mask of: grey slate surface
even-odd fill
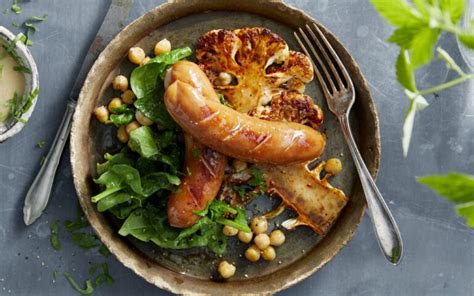
[[[474,231],[464,226],[462,220],[455,215],[451,205],[416,183],[414,176],[452,171],[474,172],[474,83],[470,82],[440,93],[438,98],[428,97],[432,105],[417,116],[410,155],[404,160],[401,150],[401,122],[408,104],[394,77],[394,63],[398,49],[384,41],[392,30],[376,13],[367,0],[286,0],[286,2],[304,10],[319,20],[340,38],[358,62],[368,81],[379,112],[382,138],[382,160],[378,183],[397,219],[405,241],[405,257],[399,267],[393,267],[386,263],[379,251],[367,216],[360,225],[354,238],[326,267],[303,282],[281,293],[283,295],[474,295]],[[6,15],[0,15],[0,24],[16,31],[10,24],[14,20],[18,23],[28,16],[48,13],[49,17],[33,37],[35,43],[31,50],[38,63],[41,81],[40,97],[34,115],[25,129],[16,137],[0,145],[0,295],[76,295],[61,273],[69,270],[82,283],[91,262],[109,262],[111,275],[116,279],[112,286],[105,285],[97,289],[95,295],[163,295],[167,293],[147,283],[112,258],[105,259],[94,251],[83,251],[74,246],[61,229],[62,251],[54,252],[49,241],[49,224],[56,220],[74,219],[77,202],[72,182],[68,151],[63,155],[47,212],[33,226],[25,227],[22,220],[22,206],[25,193],[38,169],[41,156],[47,152],[66,105],[67,97],[83,58],[105,13],[109,1],[97,0],[46,0],[22,2],[23,14],[16,16],[10,12]],[[419,73],[420,88],[450,79],[452,74],[447,72],[442,64],[436,64],[426,71]],[[164,1],[136,0],[130,21]],[[455,40],[450,37],[444,37],[441,44],[459,61],[460,55]],[[11,0],[0,0],[0,8],[10,7]],[[48,141],[43,149],[36,148],[36,143],[41,140]],[[52,271],[59,271],[58,279],[54,280]]]

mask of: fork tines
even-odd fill
[[[316,24],[312,23],[313,24],[306,24],[304,28],[298,28],[298,31],[294,33],[296,39],[300,46],[308,57],[311,59],[316,74],[325,94],[331,96],[347,88],[351,88],[352,84],[347,71],[332,47],[324,35]]]

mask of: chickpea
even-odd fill
[[[235,274],[236,268],[233,264],[231,264],[226,261],[222,261],[219,263],[218,270],[219,274],[225,279],[232,277]]]
[[[122,75],[119,75],[115,77],[115,78],[112,85],[114,90],[118,90],[122,92],[124,92],[128,89],[129,83],[127,77],[126,77]]]
[[[127,104],[133,104],[133,103],[136,98],[136,96],[132,90],[126,90],[126,91],[122,93],[121,97],[124,103]]]
[[[238,234],[239,230],[231,226],[225,225],[223,228],[223,234],[226,236],[234,236]]]
[[[284,233],[280,230],[277,229],[277,230],[272,231],[270,235],[270,244],[274,246],[278,246],[282,245],[285,241],[286,238],[285,237]]]
[[[258,234],[266,232],[268,228],[268,223],[265,217],[263,216],[261,217],[254,217],[252,220],[250,224],[252,231],[256,234]]]
[[[171,45],[170,41],[166,39],[162,39],[162,40],[158,42],[155,46],[154,50],[155,56],[169,52],[171,49]]]
[[[154,122],[143,114],[141,111],[137,110],[135,114],[135,117],[138,122],[142,125],[145,126],[149,126],[153,124]]]
[[[275,249],[271,246],[268,246],[267,248],[262,251],[262,258],[267,261],[271,261],[275,259],[276,257],[276,253]]]
[[[245,252],[245,256],[249,261],[254,262],[258,261],[260,259],[261,253],[260,249],[255,245],[251,245]]]
[[[146,65],[151,59],[150,57],[146,56],[141,62],[139,65],[140,67]]]
[[[94,111],[94,113],[98,121],[102,123],[106,123],[109,117],[109,112],[105,106],[99,106],[101,107],[97,107]]]
[[[324,167],[325,171],[330,174],[334,176],[338,174],[339,174],[342,169],[342,165],[341,161],[337,158],[332,158],[328,160],[327,160]]]
[[[238,236],[239,240],[245,243],[250,243],[253,237],[253,233],[251,232],[247,232],[239,231]]]
[[[146,55],[143,49],[139,47],[133,47],[129,49],[128,57],[129,59],[133,64],[140,65],[144,59],[145,59]]]
[[[257,247],[261,250],[263,250],[267,248],[270,244],[270,239],[268,235],[264,233],[260,233],[254,238],[254,242]]]
[[[223,86],[231,84],[232,80],[232,76],[229,73],[225,72],[220,72],[217,79],[216,79],[215,83],[218,85]]]
[[[114,98],[109,102],[108,109],[111,113],[116,113],[113,110],[116,108],[120,107],[123,103],[121,99],[119,98]]]
[[[141,126],[139,122],[135,121],[134,121],[130,122],[130,123],[126,125],[126,132],[129,134],[134,130],[140,127]]]
[[[247,167],[247,162],[242,161],[237,159],[234,159],[232,162],[232,167],[234,168],[235,172],[240,172],[246,169]]]
[[[122,126],[118,128],[117,133],[117,137],[119,141],[123,143],[127,143],[129,140],[129,135],[126,130],[125,126]]]

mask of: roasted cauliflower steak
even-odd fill
[[[324,120],[323,112],[309,96],[304,95],[304,85],[313,79],[312,63],[307,56],[301,53],[289,50],[287,43],[278,35],[265,28],[244,28],[231,31],[222,29],[210,31],[199,38],[195,51],[199,66],[203,69],[218,93],[223,94],[226,100],[237,110],[265,120],[296,122],[318,129]],[[255,165],[265,174],[269,194],[281,197],[283,203],[296,211],[299,217],[285,221],[282,225],[290,230],[301,225],[308,226],[321,236],[325,234],[348,202],[347,198],[342,191],[331,186],[328,181],[328,173],[324,178],[320,177],[324,162],[320,162],[314,171],[308,169],[309,163],[299,163],[279,166],[262,164]],[[218,79],[222,72],[232,75],[232,82],[223,86]]]
[[[312,63],[306,55],[289,49],[284,39],[265,28],[243,28],[232,31],[221,29],[208,32],[198,39],[195,52],[200,66],[204,71],[218,92],[224,95],[225,99],[239,111],[246,113],[256,106],[266,105],[275,96],[287,90],[294,90],[300,93],[304,92],[304,84],[313,79],[313,70]],[[227,73],[233,78],[231,84],[223,85],[218,84],[218,78],[221,73]]]

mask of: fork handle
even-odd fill
[[[357,147],[350,128],[349,117],[347,113],[338,118],[341,125],[343,134],[348,145],[356,166],[367,202],[369,213],[379,245],[387,260],[396,265],[400,262],[403,249],[401,236],[397,225],[388,207],[369,172]]]

